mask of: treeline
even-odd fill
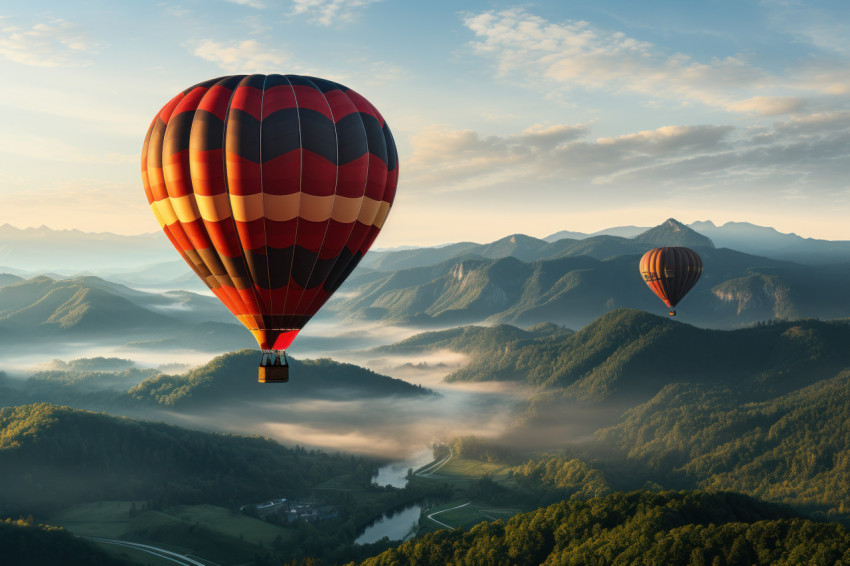
[[[500,350],[487,350],[486,355],[474,356],[472,362],[448,377],[449,381],[516,380],[548,389],[562,390],[574,401],[596,403],[609,400],[647,400],[666,385],[674,382],[726,383],[745,389],[752,398],[764,398],[785,393],[833,375],[850,364],[850,324],[807,320],[752,327],[733,331],[718,331],[701,329],[635,310],[618,309],[603,316],[574,334],[563,335],[523,342],[509,342]]]
[[[846,370],[835,377],[771,400],[752,403],[743,402],[738,394],[730,388],[697,386],[681,384],[668,386],[649,402],[631,411],[621,423],[599,433],[596,439],[617,446],[631,462],[639,464],[657,481],[665,485],[694,486],[715,489],[732,489],[773,501],[788,503],[799,509],[842,521],[850,519],[850,372]]]
[[[606,495],[613,490],[602,472],[579,459],[552,455],[542,455],[514,468],[512,476],[520,487],[536,495],[541,505],[551,503],[559,499],[568,500],[585,500]]]
[[[10,519],[0,520],[0,562],[5,566],[120,566],[127,563],[113,558],[92,544],[76,537],[61,528],[36,523],[31,518],[14,520]]]
[[[335,398],[403,396],[414,397],[434,394],[431,390],[351,364],[336,362],[330,359],[302,360],[290,359],[292,381],[282,388],[265,387],[257,383],[257,351],[246,349],[221,355],[185,374],[175,375],[161,373],[154,369],[118,368],[117,359],[78,360],[64,366],[53,361],[59,368],[39,372],[24,381],[12,380],[0,372],[0,404],[10,406],[45,402],[93,410],[114,412],[164,407],[196,411],[212,410],[223,404],[231,405],[235,400],[266,403],[277,398],[287,401],[301,397],[318,398]],[[113,365],[113,370],[91,369],[109,365]]]
[[[733,493],[682,492],[643,492],[613,494],[584,501],[565,501],[502,521],[480,523],[468,530],[441,530],[407,542],[360,563],[367,566],[398,566],[428,564],[511,565],[521,564],[596,565],[632,564],[663,565],[675,564],[725,566],[751,565],[796,566],[800,564],[829,565],[850,562],[850,535],[842,525],[816,522],[794,516],[789,510]]]
[[[275,497],[292,497],[329,478],[345,474],[351,475],[355,483],[368,487],[378,462],[353,456],[287,448],[265,438],[200,432],[163,424],[138,421],[44,404],[0,408],[0,512],[7,516],[19,514],[43,514],[83,502],[106,500],[143,500],[152,508],[176,504],[210,503],[231,507]]]

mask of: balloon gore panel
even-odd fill
[[[323,79],[293,75],[236,75],[216,78],[193,86],[174,97],[157,113],[147,133],[142,150],[142,178],[148,202],[162,229],[186,262],[241,323],[252,332],[262,349],[286,349],[301,329],[348,276],[375,240],[393,203],[398,177],[398,159],[393,137],[381,114],[362,96],[340,84]]]

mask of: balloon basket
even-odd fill
[[[272,350],[264,350],[261,359],[258,371],[258,382],[263,383],[285,383],[289,381],[289,370],[288,361],[285,352]]]
[[[676,311],[674,310],[670,310],[669,312],[669,316],[673,317],[676,316]]]

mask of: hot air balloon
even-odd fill
[[[699,279],[702,269],[702,261],[698,254],[689,248],[681,247],[659,247],[646,252],[640,260],[640,273],[647,285],[670,309],[670,316],[676,316],[675,307]]]
[[[154,215],[179,254],[239,321],[252,332],[262,351],[259,373],[260,382],[289,381],[286,351],[298,333],[352,271],[375,240],[386,219],[395,195],[398,176],[397,151],[389,127],[374,106],[358,93],[338,83],[314,77],[274,74],[225,76],[197,84],[176,95],[155,116],[144,141],[141,164],[144,189]]]

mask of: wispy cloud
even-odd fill
[[[607,30],[583,21],[552,22],[519,8],[466,15],[463,22],[477,36],[472,46],[476,54],[494,59],[499,76],[506,77],[516,73],[529,75],[538,81],[547,81],[563,90],[577,88],[638,93],[660,97],[699,102],[725,108],[746,93],[753,94],[774,84],[776,79],[765,70],[755,67],[739,56],[699,62],[684,54],[668,52],[651,43],[636,39],[618,31]]]
[[[206,39],[194,44],[192,52],[197,56],[214,63],[225,71],[237,73],[258,73],[279,72],[284,65],[288,65],[287,72],[295,69],[291,62],[292,56],[287,52],[264,45],[255,40],[251,40],[228,42],[221,42],[210,39]]]
[[[355,20],[362,9],[366,6],[381,0],[293,0],[293,14],[307,16],[310,21],[325,26],[330,26]]]
[[[837,53],[843,56],[850,56],[850,22],[846,19],[850,13],[846,4],[842,3],[837,3],[829,9],[815,5],[811,2],[806,2],[783,0],[762,0],[761,5],[767,10],[768,18],[773,26],[795,37],[797,41],[805,43],[827,52]]]
[[[262,9],[266,7],[263,1],[257,0],[226,0],[235,4],[247,6],[257,9]]]
[[[559,124],[546,126],[534,126],[512,136],[483,136],[473,130],[454,130],[445,126],[435,125],[420,131],[412,137],[413,152],[406,162],[406,177],[410,183],[427,185],[434,190],[467,190],[481,188],[512,178],[528,177],[530,168],[535,168],[541,161],[545,161],[564,144],[576,139],[586,133],[586,127],[582,125]]]
[[[669,126],[612,137],[591,138],[589,127],[562,125],[531,128],[513,135],[484,136],[473,130],[455,130],[434,125],[411,138],[412,152],[406,159],[405,182],[408,189],[432,192],[484,191],[493,196],[500,191],[511,195],[521,186],[528,198],[566,185],[580,191],[593,187],[634,199],[635,189],[652,188],[654,196],[706,189],[710,195],[760,193],[770,186],[772,194],[784,188],[805,189],[814,198],[829,198],[836,188],[846,186],[846,171],[850,165],[850,157],[844,149],[850,145],[850,112],[827,112],[805,116],[796,116],[768,127],[738,128],[728,125]]]
[[[755,115],[768,116],[774,116],[796,112],[802,109],[804,102],[801,98],[795,97],[758,96],[750,98],[731,102],[726,105],[726,109],[731,111]]]
[[[29,27],[22,27],[8,23],[8,18],[2,18],[0,24],[0,56],[21,64],[43,67],[72,66],[86,64],[85,60],[78,58],[81,54],[94,52],[97,44],[88,38],[75,24],[59,19],[34,24]]]

